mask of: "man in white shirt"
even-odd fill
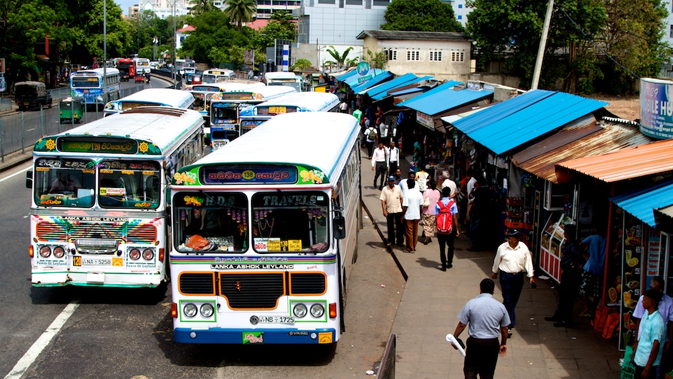
[[[397,169],[399,166],[399,150],[396,143],[392,141],[388,150],[389,152],[389,168],[391,173],[395,173]]]
[[[410,186],[409,188],[407,184],[408,183],[407,180],[402,180],[399,184],[404,194],[406,195],[406,194],[409,190]],[[408,179],[414,181],[415,181],[416,177],[416,175],[414,171],[410,171],[408,174]],[[414,190],[418,190],[415,186],[414,188],[413,186]],[[421,192],[419,191],[418,191],[419,193]]]
[[[387,221],[388,235],[387,246],[391,246],[395,241],[398,246],[403,246],[404,236],[404,227],[402,221],[402,212],[403,194],[399,186],[395,184],[395,177],[391,175],[388,179],[388,185],[382,189],[380,197],[384,218],[385,216]]]
[[[456,183],[452,180],[450,178],[450,173],[446,171],[444,171],[442,177],[443,181],[441,181],[441,188],[450,188],[451,193],[450,198],[454,199],[457,195],[457,187]]]
[[[386,177],[387,165],[387,152],[382,141],[380,141],[377,148],[375,149],[373,153],[371,162],[372,166],[372,170],[375,170],[374,187],[380,190],[383,188]],[[377,183],[379,176],[381,177],[380,186],[377,187]]]
[[[415,252],[418,239],[418,226],[421,216],[421,210],[423,199],[422,193],[414,189],[416,185],[415,180],[411,179],[407,179],[407,185],[408,189],[404,195],[403,208],[403,216],[405,223],[406,247],[405,252],[410,253]]]
[[[339,104],[339,109],[341,113],[348,113],[348,105],[345,99]]]
[[[370,125],[368,118],[365,121],[366,128],[364,132],[365,140],[365,144],[368,152],[369,158],[372,158],[372,154],[373,148],[375,143],[378,138],[378,133],[374,127]]]

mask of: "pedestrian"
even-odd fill
[[[469,235],[471,242],[471,246],[465,249],[469,251],[478,251],[485,247],[490,241],[491,236],[490,229],[490,222],[493,218],[490,216],[492,192],[489,187],[484,182],[484,178],[478,178],[471,192],[472,203],[468,205],[469,211]]]
[[[442,191],[442,199],[438,201],[435,207],[435,211],[437,219],[437,236],[440,252],[441,270],[444,271],[453,267],[452,263],[454,256],[454,243],[455,237],[460,236],[460,231],[458,225],[458,210],[454,200],[450,197],[451,193],[450,188],[446,187]],[[449,222],[453,222],[450,229],[446,226]],[[442,219],[449,216],[450,220]],[[441,215],[446,213],[446,217]],[[447,254],[445,256],[445,250]]]
[[[488,379],[493,378],[499,355],[505,358],[507,351],[506,345],[508,336],[509,315],[503,304],[493,298],[495,284],[492,279],[485,278],[480,283],[480,295],[468,301],[458,315],[459,322],[453,334],[457,339],[467,325],[469,337],[466,342],[466,355],[464,361],[463,371],[466,379],[477,378],[477,374],[482,379]]]
[[[584,309],[580,316],[593,318],[597,304],[600,302],[602,295],[602,278],[604,267],[606,248],[606,239],[599,231],[598,227],[593,226],[592,234],[581,241],[580,246],[587,248],[587,253],[585,254],[586,262],[583,267],[582,280],[583,278],[583,284],[580,291],[583,296],[584,304]]]
[[[377,140],[377,132],[374,127],[370,125],[369,119],[365,119],[365,126],[366,128],[364,132],[365,138],[366,136],[365,143],[368,152],[369,158],[372,158],[372,154],[373,148]]]
[[[389,155],[389,164],[390,172],[394,174],[397,170],[399,166],[399,150],[395,141],[390,142]]]
[[[421,165],[422,148],[420,143],[419,141],[415,141],[413,145],[413,161],[415,165],[415,167],[420,167]]]
[[[348,104],[346,100],[344,99],[339,105],[339,111],[342,113],[348,113]]]
[[[649,289],[643,293],[643,306],[646,311],[640,323],[641,332],[638,336],[634,343],[631,359],[631,363],[636,367],[634,378],[642,378],[655,379],[658,367],[661,362],[661,358],[663,350],[663,342],[665,338],[666,328],[662,317],[657,308],[663,294],[657,290]]]
[[[418,226],[421,216],[421,209],[423,198],[420,192],[414,189],[415,187],[415,180],[411,179],[407,179],[407,183],[408,189],[404,195],[403,206],[403,215],[405,223],[406,245],[405,252],[410,253],[415,251],[418,240]]]
[[[388,185],[382,189],[380,197],[384,218],[386,217],[388,233],[387,246],[391,246],[394,242],[399,246],[403,246],[404,240],[404,226],[402,220],[402,214],[403,210],[402,206],[403,200],[403,194],[399,185],[395,185],[395,176],[390,176],[388,179]]]
[[[515,325],[516,320],[515,309],[518,301],[524,284],[524,274],[526,273],[532,286],[535,282],[531,253],[525,244],[521,242],[522,233],[515,229],[510,229],[507,234],[507,241],[498,247],[492,269],[492,278],[496,279],[499,272],[500,274],[500,281],[503,298],[503,303],[509,315],[511,322],[509,326],[509,333],[511,337]]]
[[[441,184],[441,189],[449,187],[451,192],[450,197],[453,199],[457,200],[458,193],[458,189],[456,183],[452,180],[450,179],[451,175],[450,171],[445,171],[440,178]]]
[[[575,239],[576,231],[576,225],[567,223],[564,227],[564,241],[561,247],[562,255],[560,265],[562,271],[559,289],[559,301],[557,309],[554,315],[550,317],[545,317],[545,321],[555,321],[554,327],[565,327],[574,325],[572,319],[575,299],[578,294],[579,285],[581,280],[581,267],[582,253],[578,244]]]
[[[409,180],[411,181],[415,181],[415,172],[411,170],[410,170],[408,174],[408,180],[403,180],[400,182],[400,186],[402,190],[406,197],[406,193],[409,192],[409,188],[414,188],[414,190],[418,190],[417,189],[416,187],[410,187],[408,186]]]
[[[441,193],[436,188],[436,182],[432,181],[430,183],[430,188],[426,190],[423,194],[422,224],[424,241],[422,243],[426,245],[431,242],[431,238],[435,236],[436,222],[436,213],[435,209],[441,197]]]
[[[384,142],[379,142],[378,147],[374,150],[373,155],[371,160],[372,170],[375,171],[375,176],[373,184],[375,188],[382,189],[384,185],[384,181],[386,177],[387,167],[387,152],[383,143]],[[377,181],[380,176],[380,184],[377,188]]]
[[[401,170],[399,167],[394,171],[395,183],[396,185],[400,185],[401,187],[401,182],[403,182],[402,173],[401,175]]]
[[[416,178],[417,186],[420,192],[423,193],[426,191],[427,187],[428,180],[430,176],[423,168],[420,168],[418,172],[416,172]]]

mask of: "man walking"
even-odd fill
[[[369,119],[365,119],[365,124],[366,130],[365,128],[364,134],[366,138],[365,143],[368,153],[369,158],[372,158],[372,153],[374,145],[376,142],[378,137],[378,133],[374,127],[370,125]]]
[[[387,166],[387,152],[384,146],[383,142],[379,142],[378,147],[374,151],[371,162],[372,164],[372,170],[375,170],[374,187],[382,190],[386,176]],[[377,188],[377,182],[379,177],[381,178],[379,186]]]
[[[575,299],[578,293],[578,288],[581,278],[579,269],[582,256],[578,243],[575,239],[576,231],[575,225],[571,224],[564,225],[564,234],[565,240],[562,246],[562,255],[560,265],[562,271],[559,289],[559,301],[557,309],[554,315],[550,317],[545,317],[545,321],[556,321],[554,327],[563,327],[572,326],[573,322],[572,319]]]
[[[415,180],[407,179],[407,183],[408,189],[404,195],[403,206],[403,215],[405,221],[406,247],[405,252],[410,253],[415,252],[418,239],[418,226],[421,216],[421,208],[423,200],[423,197],[420,191],[415,190]]]
[[[658,311],[658,304],[663,294],[653,289],[644,292],[643,297],[643,308],[647,311],[640,323],[641,332],[635,341],[631,358],[631,363],[635,364],[636,368],[634,378],[644,378],[655,379],[658,367],[661,362],[662,350],[666,329],[663,318]]]
[[[440,252],[441,270],[444,271],[453,267],[452,263],[454,255],[454,241],[456,236],[460,236],[458,224],[458,210],[456,204],[451,198],[451,190],[448,186],[442,189],[442,199],[437,202],[435,210],[437,226],[437,238],[439,245]],[[446,225],[451,221],[451,227],[449,231]],[[448,247],[448,255],[444,253]],[[451,218],[449,220],[444,218]]]
[[[457,338],[469,324],[468,332],[469,336],[466,345],[466,353],[463,370],[466,379],[478,378],[487,379],[493,378],[499,353],[503,358],[507,351],[506,344],[508,336],[508,325],[510,321],[508,313],[503,304],[493,298],[495,283],[490,279],[486,278],[480,282],[480,295],[466,303],[458,316],[459,322],[453,335]],[[497,337],[501,338],[500,343]]]
[[[394,174],[399,166],[399,150],[396,143],[393,140],[390,145],[389,152],[389,164],[390,172]]]
[[[387,246],[391,246],[394,242],[399,246],[403,246],[404,240],[404,227],[402,221],[402,211],[403,195],[399,186],[395,184],[395,177],[391,175],[388,179],[388,185],[382,189],[380,197],[383,213],[386,218],[387,222],[388,235]]]

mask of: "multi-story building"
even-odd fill
[[[293,12],[301,7],[301,0],[256,0],[257,8],[257,18],[262,19],[266,19],[270,18],[272,13],[279,10],[283,10]]]
[[[466,0],[441,0],[442,2],[447,3],[452,6],[456,19],[460,22],[463,27],[465,27],[467,22],[468,15],[472,8],[466,8]]]
[[[129,15],[133,16],[148,10],[154,12],[156,16],[162,19],[165,19],[170,16],[174,15],[179,16],[188,14],[191,8],[190,0],[175,0],[171,1],[167,0],[141,0],[139,4],[129,8]],[[215,2],[224,2],[219,0],[218,0]]]

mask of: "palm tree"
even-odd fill
[[[224,11],[225,15],[229,17],[231,21],[237,25],[239,32],[242,30],[242,25],[244,22],[248,22],[252,21],[253,16],[256,12],[257,7],[255,0],[226,0],[227,7]]]
[[[196,16],[200,15],[205,12],[212,11],[216,9],[214,5],[213,0],[189,0],[189,4],[191,5],[191,13]]]
[[[332,46],[329,46],[329,47],[326,51],[333,57],[336,62],[336,68],[340,70],[341,69],[345,66],[347,57],[349,53],[353,48],[354,47],[350,47],[345,50],[340,56],[339,52]]]

